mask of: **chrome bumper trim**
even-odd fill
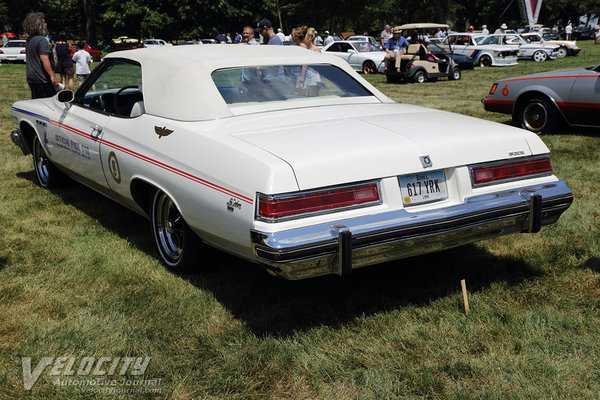
[[[563,180],[466,198],[462,204],[442,208],[413,213],[402,210],[393,211],[276,232],[251,231],[254,258],[288,279],[298,279],[327,274],[345,275],[355,268],[386,261],[439,251],[477,241],[517,232],[537,232],[542,226],[554,223],[573,201],[573,195]]]
[[[22,134],[20,130],[15,130],[11,132],[10,137],[13,143],[19,147],[22,151],[24,155],[27,155],[31,153],[31,151],[27,142]]]

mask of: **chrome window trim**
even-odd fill
[[[304,191],[290,192],[286,193],[269,195],[258,192],[256,193],[255,220],[270,223],[274,223],[309,217],[333,213],[383,204],[382,197],[380,180],[371,180],[356,183],[333,186],[325,187],[317,189],[311,189]],[[271,218],[260,216],[259,214],[260,198],[271,199],[282,199],[296,197],[300,195],[304,195],[332,190],[337,190],[362,186],[373,185],[373,183],[376,187],[378,192],[378,200],[347,206],[323,210],[308,212],[277,218]]]
[[[512,182],[527,179],[542,177],[552,175],[552,171],[524,176],[504,179],[485,183],[475,184],[473,170],[479,168],[491,167],[526,161],[532,161],[549,158],[548,154],[531,156],[500,160],[491,162],[487,162],[469,165],[468,166],[471,183],[472,188],[479,188],[498,184]]]

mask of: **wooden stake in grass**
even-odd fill
[[[463,298],[465,315],[468,316],[470,311],[469,306],[467,294],[466,285],[465,279],[462,279],[461,282],[462,294]]]

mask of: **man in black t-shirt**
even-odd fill
[[[27,32],[29,36],[26,42],[26,52],[27,56],[26,71],[27,82],[31,90],[31,95],[32,99],[38,98],[51,97],[56,93],[55,85],[58,85],[58,81],[55,76],[54,72],[54,59],[51,47],[44,35],[47,34],[47,25],[43,13],[36,13],[32,12],[28,14],[23,22],[23,29]]]

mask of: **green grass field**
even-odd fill
[[[141,390],[119,395],[123,398],[204,399],[595,399],[600,398],[600,131],[575,129],[542,137],[550,148],[554,171],[574,190],[575,202],[557,223],[534,235],[514,235],[438,253],[364,268],[345,278],[327,277],[291,282],[269,276],[258,266],[216,251],[210,255],[209,268],[196,274],[176,275],[163,268],[157,259],[148,221],[77,183],[49,192],[35,185],[30,156],[24,157],[10,141],[12,102],[29,96],[24,65],[0,65],[0,232],[0,399],[64,399],[119,398],[118,394],[87,392],[88,387],[58,385],[49,366],[29,391],[24,388],[22,357],[32,357],[32,370],[43,357],[75,357],[77,364],[85,357],[151,357],[143,379],[159,380],[156,386],[132,386],[119,380],[115,388]],[[485,112],[480,102],[495,79],[542,71],[593,65],[600,62],[600,47],[584,41],[581,55],[539,64],[523,61],[516,67],[479,69],[465,72],[461,81],[418,84],[386,84],[384,75],[366,77],[393,99],[507,123],[510,116]],[[464,316],[459,280],[466,279],[471,309],[469,317]]]

